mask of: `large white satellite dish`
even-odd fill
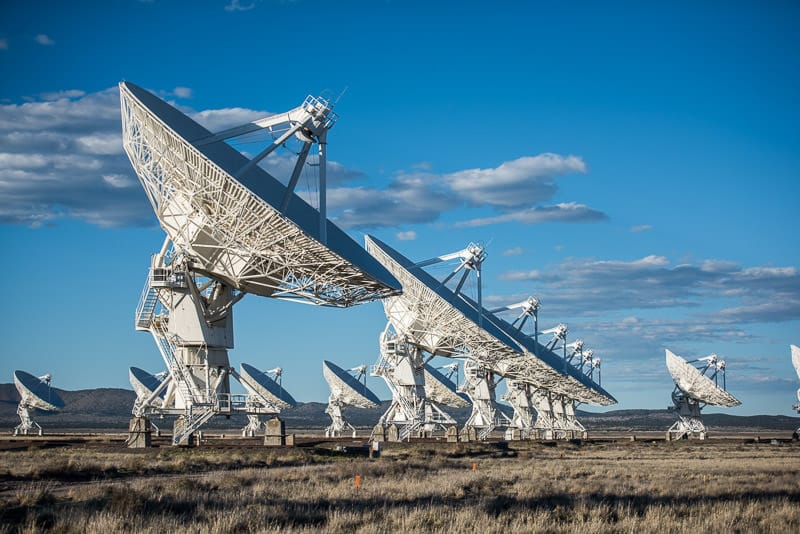
[[[241,376],[230,365],[227,351],[233,348],[233,306],[247,293],[332,307],[348,307],[399,293],[400,283],[355,242],[326,218],[327,133],[337,119],[326,99],[309,97],[298,108],[214,134],[153,94],[127,81],[119,85],[122,118],[123,146],[167,236],[159,253],[153,256],[150,271],[136,313],[136,329],[152,333],[171,378],[162,408],[146,402],[134,407],[135,417],[157,414],[177,415],[172,443],[181,444],[214,415],[247,414],[251,425],[260,425],[257,416],[281,411],[285,398],[270,398],[270,388],[244,371]],[[258,164],[293,139],[301,143],[285,185]],[[293,192],[306,167],[317,169],[319,184],[319,212]],[[265,149],[250,159],[225,141],[261,131],[271,136]],[[232,395],[229,381],[230,376],[243,379],[251,396]],[[312,145],[319,150],[315,162],[308,161]]]
[[[345,405],[360,408],[375,408],[380,404],[380,400],[366,385],[366,381],[360,382],[361,377],[366,378],[366,366],[362,365],[352,369],[348,372],[330,361],[322,360],[323,375],[330,388],[330,394],[326,413],[330,415],[332,420],[331,425],[326,428],[326,437],[338,437],[348,428],[352,430],[352,435],[356,438],[356,428],[346,421],[342,409]],[[351,375],[350,372],[356,372],[356,376]]]
[[[705,439],[707,432],[701,418],[700,412],[703,407],[707,405],[726,407],[732,407],[740,405],[740,401],[724,389],[725,362],[714,355],[698,359],[690,362],[665,348],[666,364],[675,384],[672,396],[674,407],[679,419],[667,432],[668,439],[679,439],[685,437],[697,437],[701,439]],[[724,380],[722,386],[717,382],[720,377]],[[692,363],[697,363],[701,368],[695,367]]]
[[[267,150],[274,151],[293,134],[303,134],[307,146],[295,169],[298,174],[306,162],[308,148],[315,142],[324,152],[327,132],[335,116],[326,100],[309,97],[303,105],[285,114],[276,115],[215,135],[153,94],[129,82],[119,84],[123,123],[123,144],[161,224],[174,246],[191,257],[192,269],[244,292],[273,297],[306,299],[314,303],[335,306],[348,306],[394,294],[400,289],[398,282],[351,238],[303,200],[264,169],[226,143],[227,139],[262,129],[288,125],[287,133],[268,146]],[[319,172],[325,174],[325,158],[319,162]],[[324,205],[324,187],[320,187],[320,201]]]
[[[47,411],[59,411],[65,404],[58,394],[50,386],[51,378],[50,374],[38,377],[17,369],[14,373],[14,383],[21,397],[18,407],[17,412],[22,422],[14,430],[14,435],[26,435],[37,429],[39,435],[43,435],[41,426],[32,419],[32,412],[36,409]]]

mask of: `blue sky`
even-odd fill
[[[789,414],[799,382],[790,364],[789,344],[800,342],[800,249],[795,222],[800,194],[800,42],[796,32],[800,11],[796,2],[450,2],[179,1],[3,2],[0,6],[0,234],[5,301],[0,317],[5,342],[0,352],[0,375],[10,382],[13,369],[52,374],[59,388],[126,387],[129,365],[160,371],[160,358],[150,336],[133,330],[133,315],[151,255],[164,238],[121,147],[117,83],[126,79],[153,91],[213,127],[294,108],[309,94],[344,95],[335,107],[341,118],[329,135],[331,216],[359,242],[370,232],[415,260],[457,250],[471,241],[488,243],[484,292],[490,306],[515,302],[532,294],[542,300],[542,327],[564,322],[603,359],[603,386],[621,401],[615,408],[664,408],[670,401],[671,381],[664,365],[664,347],[691,358],[716,352],[728,361],[728,387],[744,403],[729,414]],[[248,296],[236,308],[236,345],[230,361],[285,369],[284,386],[300,401],[324,401],[329,394],[320,370],[323,358],[345,367],[374,362],[385,318],[379,302],[347,310],[318,309]],[[384,399],[389,391],[375,378],[370,386]]]

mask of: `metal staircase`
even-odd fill
[[[199,428],[214,416],[216,412],[214,404],[205,404],[201,405],[195,404],[190,405],[188,412],[180,419],[176,420],[172,443],[175,445],[179,445],[185,441]],[[177,423],[181,420],[183,424]]]
[[[158,296],[156,291],[150,284],[150,274],[149,272],[136,310],[135,325],[136,330],[141,331],[146,331],[150,329],[156,307],[158,303]]]

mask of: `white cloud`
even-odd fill
[[[104,182],[114,188],[127,188],[136,185],[135,180],[128,176],[119,174],[108,174],[102,176]]]
[[[255,6],[254,2],[246,5],[242,5],[239,0],[231,0],[231,4],[225,6],[224,9],[227,11],[245,11],[253,9]]]
[[[631,232],[635,233],[639,233],[651,230],[653,227],[650,225],[637,225],[639,226],[635,226],[631,227]]]
[[[534,282],[541,291],[549,295],[550,306],[558,313],[573,315],[598,315],[615,310],[666,308],[697,309],[715,303],[716,311],[706,316],[704,320],[716,326],[769,321],[776,322],[800,319],[800,272],[794,267],[742,267],[728,261],[708,260],[696,264],[684,264],[672,266],[666,256],[650,255],[633,261],[608,260],[603,261],[571,258],[546,270],[512,271],[500,274],[500,278],[507,281],[528,283]]]
[[[235,107],[233,108],[226,108],[193,112],[187,109],[183,109],[190,117],[209,130],[214,132],[240,125],[271,115],[271,113],[261,111],[257,111],[244,108]]]
[[[183,87],[179,86],[174,89],[173,92],[174,95],[179,98],[192,98],[192,89],[187,87]]]
[[[473,205],[490,205],[500,208],[517,208],[552,199],[558,188],[553,178],[561,175],[573,173],[584,173],[588,170],[582,159],[575,156],[564,157],[557,154],[546,153],[531,157],[524,157],[503,163],[496,168],[488,169],[470,169],[445,175],[443,179],[453,191]]]
[[[397,178],[385,189],[380,190],[367,187],[345,187],[328,189],[328,205],[331,212],[336,214],[335,221],[344,228],[365,228],[394,227],[403,224],[426,223],[436,220],[442,212],[454,208],[459,203],[447,192],[433,188],[426,180],[410,175]]]
[[[42,100],[49,101],[55,101],[65,99],[74,99],[79,98],[85,96],[85,92],[81,90],[65,90],[63,91],[49,92],[43,93],[39,95]]]
[[[523,253],[523,249],[521,246],[517,246],[503,251],[502,255],[505,256],[515,256],[520,255]]]
[[[592,209],[585,205],[572,202],[570,203],[561,203],[550,206],[537,206],[492,217],[480,218],[457,222],[455,227],[474,227],[511,222],[523,224],[535,224],[551,222],[594,222],[608,219],[607,215],[599,211]]]
[[[396,234],[396,238],[401,241],[408,241],[415,240],[417,236],[417,235],[415,231],[401,231]]]
[[[51,38],[44,34],[39,34],[35,36],[35,41],[41,45],[48,46],[54,45],[56,43]]]
[[[44,95],[39,99],[21,104],[0,105],[0,223],[20,224],[38,226],[54,220],[66,218],[86,220],[104,226],[153,224],[152,210],[140,188],[131,187],[136,181],[132,168],[121,150],[121,133],[118,90],[112,89],[86,95],[76,90]]]

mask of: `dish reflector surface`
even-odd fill
[[[790,345],[791,350],[792,362],[795,369],[798,375],[798,378],[800,378],[800,347],[794,345]]]
[[[347,404],[353,406],[363,408],[373,408],[379,405],[380,401],[378,397],[362,383],[346,371],[330,361],[323,360],[323,374],[332,391],[339,394],[340,398]]]
[[[256,165],[238,175],[250,160],[223,141],[194,144],[213,135],[210,131],[151,93],[129,82],[121,82],[120,87],[124,147],[164,230],[177,248],[189,254],[195,271],[220,280],[244,292],[279,298],[307,300],[320,305],[343,307],[379,299],[399,292],[400,284],[359,245],[330,221],[326,221],[327,243],[320,242],[319,213],[295,194],[284,213],[279,211],[287,187]]]
[[[135,392],[140,399],[146,399],[161,385],[162,380],[146,371],[137,367],[129,367],[129,380]],[[162,391],[159,396],[163,399],[165,395],[165,391]]]
[[[243,362],[240,366],[241,375],[247,382],[252,387],[277,407],[281,409],[291,408],[296,405],[296,402],[290,394],[279,384],[269,376],[256,368]]]
[[[682,357],[676,355],[666,348],[666,365],[676,385],[689,396],[700,402],[710,405],[729,407],[737,406],[742,403],[732,395],[721,388]]]
[[[64,402],[56,392],[48,384],[37,377],[21,370],[14,371],[14,383],[22,398],[21,401],[25,405],[47,411],[57,411],[65,406]]]
[[[478,323],[478,305],[473,301],[456,295],[439,281],[395,250],[375,237],[366,235],[366,249],[402,283],[403,295],[390,298],[387,302],[387,314],[395,310],[399,321],[405,321],[401,328],[414,336],[415,342],[431,353],[447,356],[464,352],[501,375],[508,376],[581,402],[596,405],[613,405],[617,401],[599,385],[541,345],[536,346],[534,340],[515,330],[506,322],[482,308],[482,327]]]
[[[466,395],[457,391],[455,384],[436,369],[428,364],[426,364],[424,369],[425,391],[426,397],[439,404],[451,407],[462,408],[469,406],[470,402]]]

